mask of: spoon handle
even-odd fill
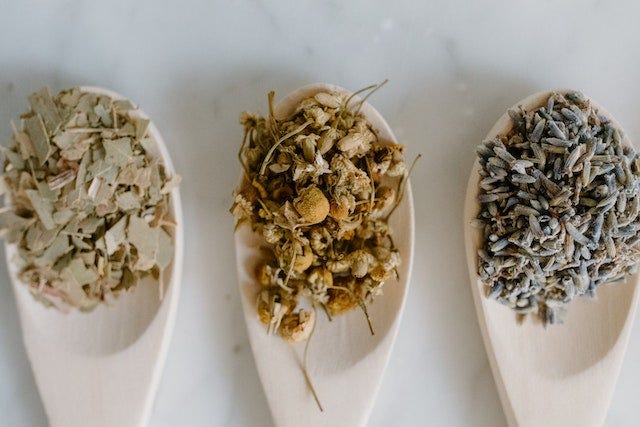
[[[173,254],[171,264],[157,274],[146,274],[137,278],[137,285],[132,289],[106,294],[102,302],[88,312],[71,309],[64,313],[66,306],[61,304],[59,311],[35,300],[28,287],[20,281],[20,259],[16,260],[17,248],[15,244],[5,243],[5,255],[21,321],[24,343],[50,425],[64,427],[86,426],[109,427],[145,426],[148,422],[173,329],[180,287],[184,246],[184,234],[179,189],[172,188],[168,207],[175,226],[166,231],[173,237]],[[144,146],[144,156],[159,160],[170,177],[175,175],[170,156],[160,132],[144,112],[136,108],[127,112],[137,119],[146,120],[145,135],[149,143]],[[80,92],[108,97],[112,100],[127,100],[124,96],[104,88],[85,86],[79,88]]]
[[[605,357],[589,368],[577,374],[568,375],[564,378],[555,378],[552,374],[548,378],[537,374],[527,374],[518,361],[501,356],[499,366],[494,359],[491,363],[501,399],[510,426],[529,427],[545,426],[554,427],[574,426],[597,427],[604,424],[628,341],[632,320],[623,327],[616,343]],[[574,351],[567,348],[568,353]],[[633,318],[633,311],[629,315]],[[573,343],[568,343],[568,348]]]
[[[140,427],[148,424],[154,398],[160,379],[170,338],[177,305],[177,297],[173,297],[173,287],[168,290],[165,301],[144,333],[132,344],[111,354],[102,355],[82,354],[50,338],[29,312],[29,307],[37,304],[24,286],[18,285],[14,287],[20,315],[24,342],[49,422],[51,427],[84,427],[88,425],[95,427]],[[96,346],[102,337],[94,336]]]

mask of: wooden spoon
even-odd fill
[[[605,419],[627,344],[638,300],[638,274],[634,274],[623,283],[599,287],[596,299],[579,298],[570,303],[564,324],[544,328],[540,321],[528,319],[521,325],[517,324],[514,312],[496,301],[486,298],[484,286],[478,278],[477,250],[482,244],[481,231],[469,225],[480,211],[477,201],[479,190],[479,164],[476,160],[468,184],[464,218],[466,253],[474,300],[487,353],[507,420],[511,426],[601,426]],[[551,92],[542,92],[530,96],[516,104],[529,111],[545,104]],[[513,127],[508,114],[504,114],[489,132],[487,140],[506,133]],[[600,105],[591,100],[591,105],[622,131],[620,124]],[[624,135],[624,144],[632,145]]]
[[[368,309],[376,332],[372,337],[361,310],[353,310],[328,321],[322,312],[318,312],[318,321],[309,347],[308,366],[310,376],[325,411],[320,411],[305,380],[302,368],[304,343],[289,345],[278,336],[267,335],[266,328],[258,318],[256,310],[257,287],[254,274],[255,268],[261,258],[260,247],[265,244],[260,237],[253,234],[247,225],[237,230],[235,240],[238,277],[245,319],[256,364],[267,398],[275,424],[279,426],[357,426],[365,424],[371,411],[397,332],[406,296],[411,269],[414,243],[413,236],[414,221],[412,193],[408,184],[403,200],[389,220],[394,232],[394,241],[400,252],[403,262],[399,269],[400,280],[391,279],[384,285],[384,295],[378,297]],[[292,113],[301,100],[322,91],[349,92],[335,85],[318,83],[302,87],[281,100],[275,108],[275,117],[284,117]],[[361,110],[383,141],[397,142],[389,126],[378,112],[365,102]]]
[[[171,194],[171,209],[177,223],[174,233],[174,260],[165,275],[164,299],[159,299],[157,282],[150,278],[142,282],[132,291],[122,295],[112,305],[101,305],[87,313],[72,310],[66,314],[37,302],[17,277],[18,272],[12,259],[16,252],[16,246],[5,244],[5,252],[21,322],[24,343],[49,422],[52,427],[84,427],[143,426],[148,423],[154,398],[160,378],[173,329],[179,293],[183,256],[183,224],[179,192],[175,189]],[[157,128],[152,122],[149,127],[149,134],[156,144],[158,151],[152,156],[159,156],[170,174],[174,171],[166,146]],[[105,89],[94,87],[80,87],[82,91],[106,95],[114,99],[125,99],[121,95]]]

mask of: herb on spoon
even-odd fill
[[[483,231],[484,242],[479,252],[479,276],[486,287],[487,295],[512,308],[521,318],[529,314],[540,317],[545,325],[561,322],[570,301],[579,296],[594,296],[600,286],[622,280],[635,271],[640,255],[640,159],[632,147],[624,143],[621,132],[611,121],[599,114],[584,95],[578,92],[552,93],[543,106],[527,111],[521,108],[508,112],[514,125],[508,133],[485,142],[477,148],[480,165],[480,193],[478,199],[481,211],[476,222]]]
[[[6,240],[16,245],[20,279],[38,299],[66,311],[70,306],[86,311],[136,286],[141,278],[149,275],[161,279],[163,270],[169,266],[173,256],[172,228],[175,224],[169,209],[170,192],[179,182],[179,176],[169,176],[156,153],[155,142],[148,133],[149,123],[128,100],[116,100],[107,96],[74,88],[61,92],[53,97],[44,89],[28,97],[31,109],[21,117],[23,129],[13,128],[12,142],[2,150],[5,158],[2,191],[7,193],[7,204],[0,213],[0,228]],[[160,279],[160,297],[163,284]]]
[[[243,112],[240,121],[246,131],[238,156],[244,172],[241,184],[235,192],[231,210],[237,220],[237,226],[245,222],[264,238],[267,255],[256,271],[258,316],[270,333],[278,333],[285,341],[296,342],[307,340],[313,330],[316,319],[316,307],[321,307],[330,318],[355,308],[362,309],[373,335],[374,331],[366,307],[382,291],[385,281],[394,274],[400,262],[400,255],[394,244],[387,219],[401,198],[407,170],[403,154],[403,146],[380,140],[369,122],[359,111],[363,101],[351,103],[354,96],[331,92],[320,92],[301,101],[290,116],[280,120],[275,118],[272,91],[269,95],[269,114],[265,117]]]

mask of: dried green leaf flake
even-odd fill
[[[128,217],[124,216],[105,233],[105,242],[108,255],[112,255],[120,246],[126,239],[126,234],[127,218]]]
[[[131,102],[130,100],[115,100],[114,103],[114,107],[119,114],[122,114],[127,112],[131,110],[135,110],[136,108]]]
[[[107,140],[103,141],[103,147],[104,145],[106,155],[105,160],[108,165],[114,165],[121,168],[133,161],[133,153],[131,147],[131,142],[130,138],[122,138],[115,140]]]
[[[29,199],[35,211],[44,227],[48,230],[55,228],[55,223],[52,216],[53,208],[52,203],[48,200],[43,198],[37,190],[25,190],[25,193]]]
[[[22,116],[23,129],[13,128],[12,142],[2,149],[5,159],[4,174],[0,183],[0,191],[8,194],[9,206],[0,209],[0,234],[9,242],[17,245],[16,265],[20,268],[19,278],[26,284],[37,299],[61,309],[69,306],[88,311],[105,300],[137,285],[143,276],[151,275],[156,278],[172,263],[174,242],[168,229],[175,223],[171,216],[169,191],[179,183],[179,176],[168,176],[158,159],[159,151],[149,132],[150,121],[141,115],[131,102],[71,89],[52,97],[45,88],[28,98],[32,109]]]
[[[49,133],[53,133],[63,121],[57,107],[47,89],[43,87],[43,89],[29,96],[29,102],[33,111],[34,112],[41,117],[46,129]]]
[[[138,118],[136,119],[135,120],[135,135],[138,140],[142,140],[147,134],[148,129],[151,122],[147,119],[142,118]]]
[[[24,119],[25,130],[33,144],[33,148],[40,165],[43,165],[50,155],[51,149],[45,126],[39,115],[33,115]]]
[[[67,224],[74,215],[74,211],[69,208],[62,208],[53,213],[53,218],[54,222],[58,225],[63,225]]]
[[[24,169],[24,160],[21,155],[10,149],[2,146],[2,152],[4,156],[13,168],[18,169]],[[6,170],[7,165],[4,169]]]
[[[134,209],[140,209],[141,205],[140,197],[131,191],[126,191],[116,195],[116,201],[118,208],[124,211],[128,211]]]
[[[108,107],[101,104],[98,104],[94,109],[95,114],[99,116],[102,123],[106,126],[110,127],[113,125],[112,112],[111,108]]]
[[[72,247],[69,243],[69,237],[64,234],[58,234],[58,235],[50,246],[46,249],[41,257],[35,259],[34,263],[38,266],[41,267],[53,265],[57,260],[72,249]]]
[[[127,232],[127,237],[129,242],[134,245],[137,251],[137,261],[134,266],[134,270],[147,270],[153,267],[156,263],[156,258],[158,250],[158,241],[159,229],[150,227],[144,219],[136,216],[130,216]]]
[[[29,136],[26,132],[20,131],[17,129],[13,121],[11,121],[11,125],[13,132],[13,138],[19,147],[22,159],[25,160],[32,156],[35,156],[35,153],[33,145]]]

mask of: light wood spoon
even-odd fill
[[[479,190],[479,163],[475,161],[467,188],[464,221],[466,253],[474,300],[486,349],[506,417],[510,426],[581,426],[601,426],[605,419],[627,344],[638,301],[638,274],[632,275],[625,282],[598,288],[596,299],[580,298],[570,302],[565,323],[544,328],[540,321],[528,319],[521,325],[517,324],[513,310],[485,296],[485,288],[478,278],[477,250],[482,244],[481,231],[469,224],[480,211],[477,201]],[[542,92],[529,96],[515,105],[530,110],[544,105],[551,92]],[[513,127],[508,114],[504,114],[489,132],[487,140],[506,133]],[[590,104],[622,131],[620,124],[592,99]],[[631,146],[629,139],[624,135],[624,143]]]
[[[5,252],[21,322],[24,343],[49,422],[52,427],[101,427],[146,426],[148,422],[173,329],[179,293],[183,256],[183,224],[179,192],[176,188],[171,194],[171,209],[177,224],[174,233],[174,256],[172,264],[166,272],[164,299],[159,300],[158,285],[152,278],[141,282],[130,292],[122,294],[111,306],[100,305],[87,314],[73,309],[66,314],[37,302],[17,277],[18,272],[12,259],[16,252],[15,245],[5,245]],[[152,122],[148,131],[158,150],[153,156],[159,156],[170,174],[175,172],[161,134]],[[114,99],[125,99],[121,95],[105,89],[94,87],[80,87],[82,91],[106,95]]]
[[[266,394],[274,422],[279,426],[359,426],[365,424],[371,411],[397,332],[406,296],[412,263],[414,239],[414,223],[412,194],[408,182],[404,198],[390,219],[390,224],[394,232],[394,240],[402,258],[399,274],[400,280],[391,279],[384,285],[384,295],[378,297],[368,309],[376,332],[372,337],[361,310],[354,310],[334,318],[330,323],[320,310],[317,324],[309,346],[308,367],[311,379],[325,411],[320,411],[305,380],[301,367],[304,343],[289,345],[278,336],[267,335],[265,325],[259,321],[256,310],[257,287],[254,270],[261,257],[259,247],[264,244],[261,238],[253,234],[248,226],[241,226],[235,234],[237,269],[245,319],[256,365]],[[301,100],[322,91],[349,92],[341,87],[320,83],[302,87],[285,97],[275,107],[275,117],[284,117],[292,113]],[[372,125],[381,140],[397,143],[392,131],[381,115],[366,102],[360,110]]]

